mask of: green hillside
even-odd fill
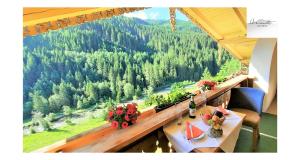
[[[24,67],[24,90],[23,94],[24,100],[24,119],[30,118],[32,111],[38,111],[45,114],[61,112],[64,105],[69,106],[74,110],[83,108],[87,108],[93,105],[106,102],[110,99],[117,102],[134,99],[132,97],[140,97],[148,89],[154,89],[174,82],[178,82],[186,80],[196,81],[200,79],[206,67],[213,76],[218,73],[221,65],[232,60],[232,57],[224,51],[221,61],[217,64],[217,44],[210,37],[195,26],[191,22],[183,21],[178,21],[176,33],[171,31],[168,21],[146,21],[135,18],[129,18],[120,16],[112,18],[83,24],[79,26],[69,27],[58,31],[54,31],[36,36],[24,38],[24,51],[23,55]]]

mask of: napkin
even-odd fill
[[[188,121],[186,121],[186,128],[185,126],[186,130],[186,136],[189,141],[190,139],[198,137],[203,134],[203,131],[197,127],[193,125]]]
[[[223,113],[223,115],[228,115],[229,113],[227,110],[220,106],[216,109],[219,111]]]

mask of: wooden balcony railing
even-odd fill
[[[124,147],[140,139],[150,133],[172,121],[176,119],[176,115],[180,112],[184,114],[188,113],[188,107],[189,99],[178,104],[178,108],[171,107],[164,110],[160,112],[156,113],[154,109],[145,110],[138,119],[137,123],[125,129],[114,129],[110,127],[110,124],[106,124],[97,128],[87,131],[75,136],[66,139],[40,149],[34,152],[46,152],[50,153],[61,152],[114,152],[118,151]],[[232,88],[239,86],[247,86],[252,87],[252,80],[246,75],[240,75],[221,84],[218,89],[207,92],[207,101],[209,101],[220,96]],[[199,106],[205,102],[201,99],[199,95],[196,95],[194,99],[197,106]]]

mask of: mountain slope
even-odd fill
[[[63,105],[68,105],[74,108],[84,108],[96,103],[106,102],[109,98],[119,102],[123,99],[132,99],[133,96],[141,96],[143,92],[150,88],[154,88],[162,86],[172,82],[176,82],[186,80],[191,80],[195,81],[200,79],[206,67],[214,76],[219,70],[219,66],[232,58],[224,51],[220,65],[217,63],[217,45],[212,39],[190,22],[182,21],[177,21],[177,28],[176,32],[172,32],[168,21],[146,21],[135,18],[130,18],[121,16],[108,19],[101,20],[59,30],[36,36],[24,38],[24,52],[23,56],[24,66],[24,90],[23,94],[24,98],[24,117],[30,116],[32,110],[41,112],[45,114],[60,111]]]

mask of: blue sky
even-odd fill
[[[139,18],[144,20],[148,19],[159,20],[169,20],[169,8],[149,8],[144,10],[133,12],[125,14],[125,16],[130,17],[134,17]],[[179,11],[176,10],[176,19],[181,20],[187,21],[189,19]]]

